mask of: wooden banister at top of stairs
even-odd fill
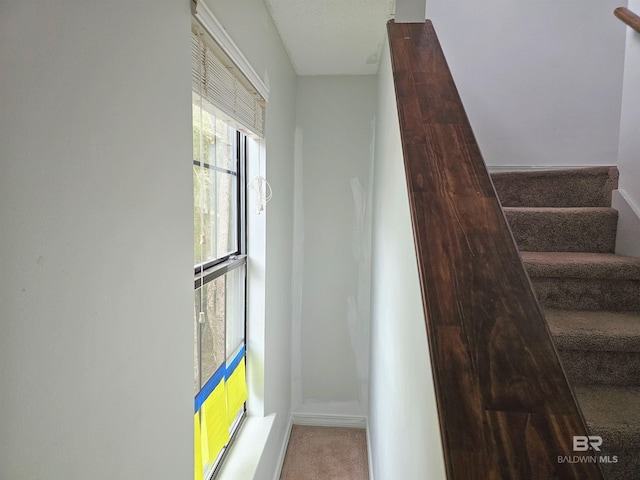
[[[623,7],[619,7],[614,10],[614,15],[630,27],[640,33],[640,17],[631,11],[627,8]]]
[[[432,24],[401,24],[389,21],[388,32],[409,198],[423,302],[441,429],[447,478],[451,480],[482,479],[602,479],[599,465],[585,458],[594,452],[573,451],[573,437],[589,435],[560,363],[546,323],[508,226]]]

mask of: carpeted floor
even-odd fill
[[[364,429],[308,426],[294,425],[292,429],[282,470],[280,480],[368,480],[369,476],[366,440],[366,434]]]

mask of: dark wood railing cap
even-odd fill
[[[540,479],[591,480],[603,478],[596,463],[569,462],[564,459],[586,456],[592,452],[573,452],[572,437],[589,435],[560,363],[542,313],[512,237],[448,66],[431,22],[406,24],[391,22],[387,24],[407,183],[422,295],[443,444],[446,473],[449,480],[527,480]],[[424,366],[416,365],[415,370],[418,376]],[[428,444],[414,447],[428,449]]]
[[[635,13],[624,7],[619,7],[614,10],[614,15],[630,27],[640,33],[640,16],[636,15]]]

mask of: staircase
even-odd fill
[[[640,259],[614,255],[618,212],[611,208],[611,191],[617,187],[618,172],[614,166],[584,169],[555,171],[493,173],[492,179],[539,301],[542,306],[559,355],[591,433],[602,437],[601,451],[595,453],[609,457],[611,463],[599,463],[607,480],[640,479]],[[558,452],[559,456],[573,453]]]

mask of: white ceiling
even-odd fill
[[[300,75],[360,75],[375,74],[386,29],[386,23],[392,16],[395,6],[395,0],[265,0],[296,71]]]

